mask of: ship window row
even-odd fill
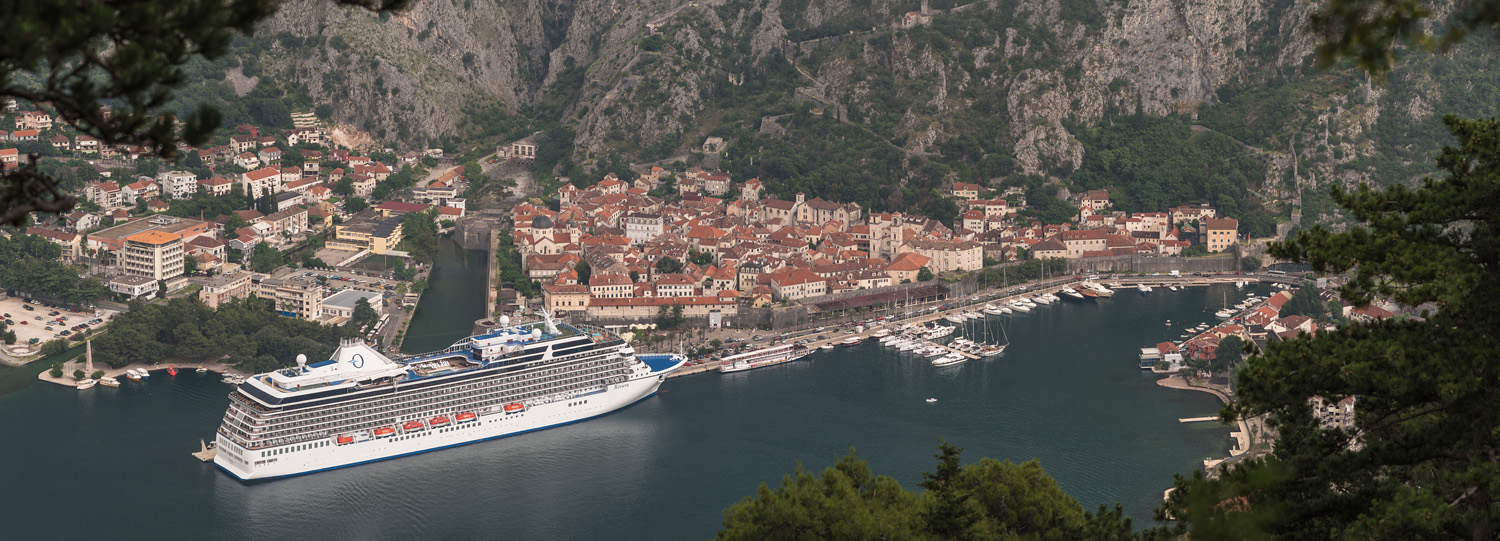
[[[358,420],[389,417],[393,411],[397,417],[404,418],[420,413],[432,411],[432,406],[439,404],[459,405],[474,397],[493,394],[494,390],[486,391],[475,390],[458,393],[450,393],[441,397],[424,398],[399,405],[371,408],[355,413],[346,413],[329,418],[320,423],[291,426],[280,423],[270,429],[254,427],[249,431],[253,434],[262,433],[267,437],[275,437],[283,434],[334,427]],[[546,383],[530,385],[515,384],[503,387],[499,391],[509,393],[520,392],[524,393],[537,392],[548,394],[555,392],[552,388],[597,381],[596,373],[568,378],[555,376],[546,379]]]
[[[603,356],[614,352],[611,350],[595,350],[590,352],[552,360],[552,366],[572,360],[595,356],[601,357],[595,364],[610,362]],[[306,413],[289,415],[278,415],[272,412],[272,418],[279,421],[284,420],[295,420],[324,415],[331,412],[326,409],[317,409],[319,410]],[[362,403],[346,403],[348,408],[361,409],[374,404],[367,401]],[[512,372],[510,373],[526,376],[532,376],[538,373],[536,369],[541,367],[533,367],[531,371],[521,372]],[[451,391],[451,387],[444,387],[429,392],[434,393],[445,393]]]
[[[368,423],[381,424],[421,418],[428,415],[461,411],[474,408],[477,404],[472,400],[491,393],[470,392],[460,396],[454,396],[441,399],[431,398],[396,406],[391,406],[344,416],[322,423],[268,430],[252,427],[247,435],[254,439],[276,439],[295,436],[300,433],[324,433],[333,429],[346,430],[353,422],[356,426]],[[522,393],[517,395],[497,397],[484,403],[504,403],[557,394],[594,386],[601,386],[625,380],[624,372],[602,381],[596,377],[577,377],[563,379],[560,375],[547,385],[531,385],[512,391]]]
[[[572,364],[568,370],[552,369],[542,372],[529,372],[523,376],[519,375],[492,379],[486,382],[471,383],[452,386],[405,396],[368,401],[330,408],[325,408],[306,413],[284,416],[278,416],[268,419],[255,421],[259,425],[280,425],[318,418],[323,418],[349,412],[365,412],[391,404],[408,402],[413,399],[453,395],[455,391],[465,389],[475,389],[485,386],[492,386],[501,380],[509,382],[520,380],[535,380],[537,375],[567,373],[601,367],[607,363],[603,361]],[[620,373],[625,373],[622,368]]]
[[[338,434],[371,429],[383,426],[390,426],[399,422],[387,419],[371,421],[343,427],[336,430],[328,429],[256,441],[247,437],[246,448],[259,448],[272,447],[326,438]],[[603,382],[599,385],[585,384],[577,384],[569,387],[540,392],[534,392],[514,397],[490,399],[475,403],[438,410],[429,410],[428,415],[433,415],[458,411],[469,411],[496,407],[501,404],[547,396],[557,396],[572,391],[601,387],[605,385],[626,381],[626,376],[618,376]],[[549,403],[554,400],[549,400],[543,403]]]

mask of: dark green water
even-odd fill
[[[476,321],[485,316],[485,293],[487,270],[486,252],[478,250],[464,250],[454,241],[444,237],[439,240],[439,249],[435,258],[433,271],[427,280],[429,285],[418,304],[401,351],[409,353],[420,353],[440,350],[469,335]]]
[[[1020,461],[1035,457],[1086,508],[1120,501],[1137,521],[1146,519],[1175,474],[1197,468],[1203,458],[1227,453],[1229,429],[1212,423],[1180,424],[1176,419],[1214,414],[1219,404],[1208,394],[1162,389],[1135,367],[1135,348],[1180,334],[1163,320],[1195,324],[1208,320],[1233,287],[1139,297],[1132,293],[1095,304],[1064,303],[1006,319],[1012,346],[1002,357],[940,369],[869,342],[854,348],[815,353],[802,362],[727,376],[708,374],[668,380],[660,394],[610,416],[536,433],[285,480],[246,485],[187,455],[219,425],[230,387],[189,372],[172,379],[159,372],[147,383],[80,391],[40,383],[0,397],[0,462],[6,465],[0,496],[7,538],[300,538],[692,539],[710,537],[721,521],[721,509],[790,472],[798,461],[817,471],[853,445],[876,469],[914,487],[941,437],[964,447],[967,460],[988,456]]]

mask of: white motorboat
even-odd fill
[[[1000,307],[988,306],[982,310],[985,314],[998,316],[1003,315],[1007,311],[1003,311]]]
[[[1031,308],[1023,304],[1017,303],[1013,303],[1009,306],[1017,312],[1030,312]]]
[[[1063,295],[1073,298],[1076,300],[1084,300],[1084,296],[1077,291],[1071,288],[1065,288],[1060,291]]]
[[[817,349],[824,350],[831,350],[835,347],[831,344],[825,344],[821,346]]]
[[[202,367],[200,366],[194,371],[199,374],[203,374],[208,372],[208,370],[206,367]]]
[[[1179,287],[1175,285],[1171,285],[1170,287],[1169,285],[1169,290],[1174,291],[1179,291]]]
[[[958,353],[950,353],[939,358],[932,360],[931,363],[935,366],[949,366],[959,364],[965,362],[968,358]]]
[[[1139,284],[1137,287],[1138,292],[1144,295],[1148,294],[1152,292],[1152,288],[1144,284]]]
[[[143,368],[137,370],[137,374],[142,378],[145,379],[150,377],[149,371]]]
[[[1038,296],[1031,299],[1030,298],[1031,302],[1037,305],[1046,305],[1051,303],[1051,301],[1047,299],[1043,296]]]
[[[1060,297],[1052,293],[1044,293],[1041,297],[1048,300],[1049,303],[1056,302],[1060,301]]]
[[[1236,288],[1242,288],[1245,286],[1246,282],[1242,281],[1237,281],[1236,284]]]
[[[944,315],[944,319],[949,322],[957,324],[963,323],[966,319],[962,315],[958,314],[950,314],[945,316]]]
[[[926,355],[929,357],[940,357],[948,354],[948,350],[944,348],[934,346],[929,348]]]
[[[932,397],[925,399],[926,403],[933,403],[937,402],[937,399],[935,398],[930,398]]]
[[[83,390],[88,389],[94,387],[98,383],[97,380],[91,379],[84,379],[75,384],[78,390]]]

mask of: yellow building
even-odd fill
[[[327,241],[326,246],[333,249],[352,251],[367,250],[374,254],[383,255],[393,250],[403,240],[401,217],[392,217],[380,221],[368,220],[342,224],[335,227],[334,239]]]
[[[1207,218],[1205,229],[1205,247],[1210,252],[1220,252],[1235,244],[1237,237],[1237,220],[1230,218]]]

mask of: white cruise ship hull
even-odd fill
[[[271,450],[246,450],[222,434],[217,435],[216,465],[240,480],[260,480],[299,475],[420,453],[569,424],[616,411],[655,394],[666,376],[666,372],[652,372],[645,376],[611,385],[602,392],[528,407],[523,413],[492,412],[467,422],[453,422],[446,426],[340,445],[327,438],[307,449],[269,456]]]

